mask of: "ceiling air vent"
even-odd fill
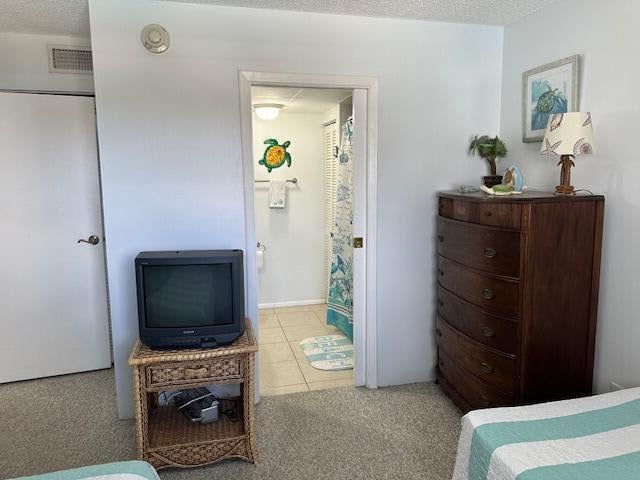
[[[48,45],[49,72],[54,73],[89,74],[93,74],[92,55],[90,47]]]

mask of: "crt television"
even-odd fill
[[[243,252],[239,250],[210,250],[206,251],[176,251],[142,252],[135,259],[140,340],[150,348],[209,348],[230,343],[242,335],[245,329]]]

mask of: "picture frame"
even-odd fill
[[[579,103],[579,55],[575,55],[557,61],[534,68],[523,73],[522,82],[522,139],[524,143],[542,142],[547,125],[549,116],[556,113],[564,113],[577,111]]]

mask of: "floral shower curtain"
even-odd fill
[[[353,207],[352,168],[352,152],[353,120],[349,119],[342,127],[340,151],[336,173],[337,191],[335,207],[335,222],[332,234],[332,262],[328,293],[327,323],[334,326],[343,332],[349,339],[353,340],[353,308],[352,233]]]

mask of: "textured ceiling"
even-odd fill
[[[506,25],[559,0],[362,0],[173,0],[185,3],[194,3],[313,12],[393,18],[402,18],[467,23]],[[0,0],[0,32],[8,32],[71,35],[89,35],[89,20],[87,0]]]
[[[341,101],[352,95],[352,91],[343,89],[292,88],[286,87],[267,87],[257,86],[251,88],[252,100],[252,104],[263,103],[278,103],[284,105],[283,111],[290,113],[320,113],[324,112]]]
[[[559,0],[172,0],[187,3],[197,3],[288,10],[391,18],[400,18],[465,23],[504,25],[512,23]]]
[[[68,35],[89,35],[89,13],[87,0],[0,0],[0,32],[32,33],[37,34]]]

